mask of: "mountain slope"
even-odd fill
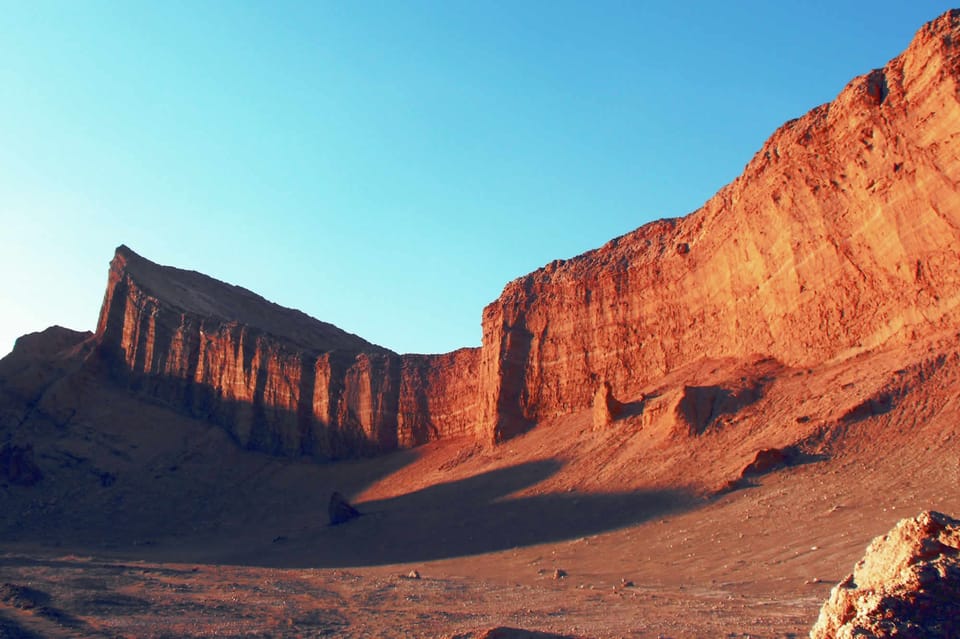
[[[442,355],[399,355],[297,311],[281,308],[250,292],[192,272],[157,265],[120,246],[114,258],[92,352],[80,348],[85,370],[190,417],[216,422],[242,447],[278,454],[332,459],[392,450],[469,433],[482,442],[501,442],[541,422],[588,408],[598,388],[605,384],[636,413],[659,378],[680,373],[700,361],[773,359],[783,367],[806,367],[934,335],[960,323],[960,97],[960,12],[952,10],[922,28],[902,56],[850,83],[834,101],[782,126],[747,165],[743,174],[688,217],[654,222],[576,258],[552,263],[507,285],[499,299],[483,310],[483,346]]]
[[[633,400],[649,381],[701,358],[767,356],[797,367],[848,356],[888,343],[901,343],[958,323],[960,224],[960,12],[953,9],[921,29],[907,50],[882,68],[853,80],[834,101],[782,126],[748,164],[743,174],[689,217],[652,223],[579,257],[554,263],[508,284],[500,298],[484,310],[481,373],[482,435],[497,442],[543,419],[587,406],[601,381],[610,381],[616,394]]]

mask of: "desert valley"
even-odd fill
[[[734,181],[689,216],[651,223],[571,260],[558,260],[510,282],[482,313],[483,345],[439,355],[402,354],[199,273],[159,265],[121,245],[113,257],[97,329],[93,334],[54,327],[22,337],[0,366],[0,637],[781,637],[807,637],[832,589],[852,572],[871,541],[911,517],[890,539],[921,548],[907,564],[927,566],[960,593],[960,524],[926,511],[960,515],[960,9],[925,24],[902,55],[852,81],[834,100],[777,129]],[[960,611],[943,603],[933,582],[918,578],[918,590],[891,586],[876,614],[846,603],[840,586],[813,636],[958,637]],[[908,551],[878,548],[847,584],[887,592],[882,569]],[[341,493],[361,514],[331,526],[328,509],[333,493]],[[931,625],[909,621],[908,600]]]

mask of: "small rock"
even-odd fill
[[[415,569],[409,572],[406,576],[409,579],[419,580],[421,577],[420,573]]]
[[[759,476],[784,467],[789,466],[795,462],[798,455],[797,450],[790,446],[782,448],[774,448],[758,450],[753,461],[748,464],[741,472],[741,478],[747,478],[753,476]]]
[[[568,574],[564,569],[556,568],[553,574],[553,578],[556,580],[567,578]]]
[[[329,525],[339,525],[359,516],[361,513],[355,508],[338,492],[334,492],[331,496],[328,507]]]
[[[32,486],[36,484],[43,478],[43,474],[34,460],[34,451],[31,443],[21,447],[6,442],[0,450],[0,477],[16,485],[25,486]]]

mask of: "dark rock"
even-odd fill
[[[328,513],[330,525],[338,525],[344,523],[361,515],[361,513],[356,509],[338,492],[334,492],[331,496],[328,508]]]
[[[0,601],[10,606],[23,610],[33,609],[48,603],[51,597],[46,593],[23,585],[11,583],[5,583],[0,586]]]
[[[34,461],[33,445],[18,446],[7,443],[0,450],[0,476],[13,484],[24,486],[32,486],[36,484],[42,479],[43,475],[41,471]]]
[[[793,447],[778,448],[762,449],[757,452],[754,460],[747,465],[743,470],[741,474],[742,478],[761,475],[765,474],[773,470],[791,465],[796,460],[797,452]]]

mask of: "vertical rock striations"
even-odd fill
[[[626,402],[638,397],[655,378],[699,359],[771,357],[787,365],[800,366],[843,357],[956,324],[960,317],[960,30],[960,11],[952,10],[923,27],[903,55],[850,83],[835,100],[778,129],[735,180],[688,217],[654,222],[573,259],[559,260],[508,284],[499,298],[483,310],[483,346],[442,355],[399,355],[298,312],[276,306],[249,292],[195,273],[157,266],[121,246],[115,257],[97,333],[100,351],[117,377],[142,392],[224,425],[242,445],[277,453],[332,457],[411,446],[451,435],[471,434],[491,443],[511,438],[543,419],[591,407],[596,388],[608,382]]]
[[[401,356],[297,311],[280,307],[240,287],[231,286],[194,272],[156,265],[121,245],[113,259],[97,332],[99,350],[114,376],[133,389],[224,426],[242,446],[273,453],[333,458],[389,450],[468,430],[467,413],[476,395],[474,377],[451,372],[472,369],[477,350],[466,349],[441,356]]]

